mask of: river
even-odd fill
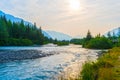
[[[81,47],[80,45],[76,45],[62,46],[58,46],[44,45],[46,46],[36,47],[0,47],[0,50],[33,50],[37,50],[41,51],[45,53],[53,53],[54,55],[49,56],[35,59],[19,60],[13,61],[2,63],[0,63],[0,80],[57,80],[60,74],[61,75],[68,76],[77,77],[78,74],[81,69],[82,65],[84,62],[89,60],[94,61],[98,58],[98,51],[100,50],[90,50],[82,48]]]

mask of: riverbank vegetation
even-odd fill
[[[110,50],[105,54],[104,54],[99,58],[97,62],[89,62],[85,63],[85,66],[84,64],[83,69],[81,73],[82,79],[82,80],[120,80],[120,48],[114,48]],[[81,79],[77,79],[80,80],[81,80]]]
[[[120,80],[120,47],[116,47],[112,49],[111,49],[100,56],[97,61],[91,62],[92,61],[87,61],[87,62],[83,64],[82,70],[80,70],[80,72],[77,78],[74,78],[70,77],[64,78],[64,75],[60,77],[60,79],[58,80]]]
[[[66,40],[60,41],[59,42],[56,38],[53,43],[59,46],[69,45],[69,41],[64,41]]]
[[[91,49],[109,49],[113,47],[111,46],[115,45],[111,43],[113,42],[107,38],[103,36],[104,37],[97,37],[93,38],[88,41],[85,41],[85,43],[83,43],[83,47]]]
[[[73,39],[69,42],[76,45],[82,45],[83,41],[83,39]]]
[[[89,30],[85,38],[81,39],[72,39],[70,42],[73,44],[81,45],[85,48],[94,49],[110,49],[114,47],[120,47],[120,36],[110,36],[109,33],[107,37],[103,36],[102,36],[99,34],[94,37],[92,36],[90,31]]]
[[[76,39],[78,40],[73,39],[73,42],[71,41],[73,43],[81,45],[85,48],[94,49],[111,49],[106,53],[105,53],[101,56],[99,58],[96,62],[87,62],[83,65],[82,72],[81,70],[79,78],[75,79],[76,80],[120,80],[120,36],[112,36],[108,33],[107,37],[103,36],[102,37],[99,33],[97,36],[93,37],[90,32],[91,31],[88,31],[87,36],[85,38],[81,39]],[[81,42],[81,43],[79,42],[80,40]]]

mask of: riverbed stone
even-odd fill
[[[52,55],[52,53],[50,53],[48,54],[38,50],[1,50],[0,53],[0,62],[12,61],[17,60],[21,60],[30,59],[34,59],[48,56]]]

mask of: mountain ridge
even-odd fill
[[[103,35],[107,37],[108,37],[108,35],[112,36],[116,36],[116,37],[120,36],[120,27],[117,27],[115,28],[111,30],[110,30]]]
[[[72,37],[66,34],[60,32],[47,30],[48,31],[44,31],[52,37],[52,39],[56,39],[62,41],[62,40],[66,40],[70,41],[72,38]]]
[[[62,40],[71,40],[73,38],[68,35],[60,32],[54,31],[49,31],[51,30],[47,31],[42,30],[42,32],[44,35],[45,36],[49,38],[56,39],[61,41]],[[24,24],[29,25],[27,24],[32,25],[34,25],[32,23],[24,20],[24,19],[16,17],[10,14],[7,14],[0,10],[0,16],[5,16],[7,20],[11,20],[13,22],[21,22],[23,19]],[[51,35],[51,33],[52,33],[52,34]],[[53,34],[54,34],[54,35],[53,36]],[[57,35],[56,36],[56,34],[57,34]]]
[[[24,20],[21,18],[16,17],[10,14],[7,14],[0,10],[0,16],[5,16],[7,20],[11,20],[13,22],[21,22],[23,20],[25,22],[23,23],[27,25],[28,24],[32,25],[32,23],[25,20]]]

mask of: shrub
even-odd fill
[[[108,39],[104,37],[101,37],[92,39],[88,42],[87,41],[87,45],[86,43],[85,46],[86,48],[97,49],[107,49],[112,48],[112,42]]]
[[[28,46],[33,45],[32,41],[28,39],[18,39],[12,38],[7,40],[9,41],[7,42],[8,44],[6,45],[11,46]]]
[[[119,73],[120,75],[119,68],[120,64],[119,63],[120,49],[118,48],[114,48],[110,50],[109,51],[109,52],[100,57],[97,62],[93,63],[90,62],[86,63],[85,64],[83,67],[81,74],[82,76],[82,80],[119,80]],[[116,70],[114,69],[117,68]]]
[[[94,71],[92,63],[86,63],[83,67],[83,69],[81,73],[82,75],[82,79],[85,80],[94,80]]]

